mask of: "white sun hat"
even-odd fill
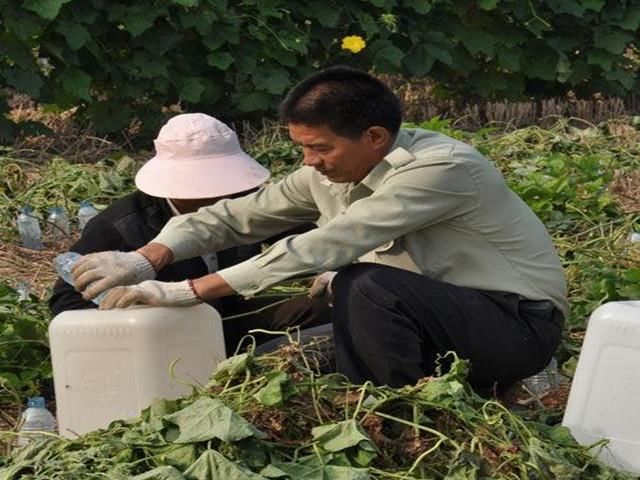
[[[206,114],[195,113],[178,115],[172,118],[163,126],[154,142],[156,155],[144,164],[136,174],[135,183],[139,190],[156,197],[180,199],[201,199],[225,196],[252,189],[264,183],[270,176],[270,172],[242,150],[235,132],[222,122]]]

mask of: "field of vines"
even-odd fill
[[[70,155],[39,158],[25,146],[0,149],[0,235],[3,239],[0,274],[0,480],[103,479],[170,480],[250,480],[268,479],[311,480],[418,479],[629,479],[637,477],[605,466],[594,455],[607,445],[579,446],[561,423],[566,392],[577,362],[588,318],[596,307],[605,302],[640,298],[640,243],[631,242],[631,233],[640,231],[640,118],[625,118],[594,125],[575,119],[560,119],[552,125],[510,129],[485,128],[471,133],[456,129],[454,123],[436,118],[417,124],[473,144],[500,168],[512,189],[524,199],[548,227],[566,269],[572,309],[557,357],[565,381],[564,390],[539,398],[517,390],[511,398],[485,398],[472,391],[466,381],[467,362],[455,358],[450,370],[401,389],[347,383],[339,374],[319,375],[314,346],[289,345],[272,354],[256,357],[249,351],[221,362],[206,386],[194,386],[192,394],[174,401],[157,401],[134,419],[116,421],[104,429],[70,440],[51,435],[21,448],[15,447],[17,420],[27,396],[44,392],[55,409],[46,331],[50,317],[45,300],[54,278],[51,267],[52,256],[68,247],[70,241],[54,242],[45,236],[45,251],[35,252],[20,248],[15,223],[19,207],[30,203],[41,216],[52,206],[64,205],[73,220],[80,201],[87,198],[101,209],[134,188],[132,177],[147,153],[126,154],[116,149],[90,163],[74,162]],[[245,138],[245,148],[279,177],[298,165],[299,153],[281,130],[271,126]],[[29,295],[15,289],[26,282],[32,288]]]

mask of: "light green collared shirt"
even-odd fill
[[[469,145],[434,132],[417,129],[401,129],[389,154],[359,183],[332,183],[311,167],[302,167],[281,180],[245,197],[220,201],[195,213],[172,218],[154,241],[172,249],[177,261],[238,245],[259,241],[303,223],[315,222],[319,228],[283,239],[253,258],[218,272],[237,293],[249,296],[285,279],[330,270],[358,261],[369,261],[411,270],[434,279],[469,288],[515,293],[531,300],[551,300],[566,316],[569,308],[563,270],[545,227],[526,204],[508,188],[502,176],[492,163]]]

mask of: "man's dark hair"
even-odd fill
[[[399,99],[389,88],[376,78],[362,71],[342,66],[335,66],[320,71],[306,78],[292,88],[280,105],[280,118],[286,123],[302,124],[312,126],[326,125],[337,135],[353,139],[359,138],[365,130],[373,126],[382,126],[395,135],[400,127],[402,120],[402,112]]]

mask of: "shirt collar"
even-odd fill
[[[410,141],[409,134],[405,130],[400,129],[389,152],[380,163],[376,165],[360,183],[374,192],[379,187],[388,171],[403,165],[414,159],[414,155],[409,152],[405,147],[409,147]]]

